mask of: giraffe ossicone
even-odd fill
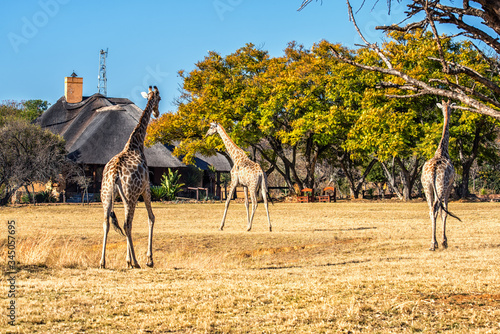
[[[128,267],[135,268],[140,268],[136,258],[131,234],[133,217],[139,196],[142,194],[148,214],[149,234],[148,239],[147,266],[153,267],[152,244],[153,229],[155,218],[151,206],[151,201],[149,173],[144,153],[144,141],[151,114],[152,112],[156,118],[159,114],[158,107],[161,98],[157,87],[150,87],[147,95],[148,101],[136,127],[131,134],[123,150],[111,159],[104,167],[102,180],[101,195],[104,212],[104,221],[103,226],[104,232],[102,254],[100,267],[104,269],[106,265],[105,258],[107,237],[110,226],[110,218],[114,228],[127,238],[127,252],[126,259]],[[115,195],[118,191],[124,204],[125,217],[124,230],[120,227],[113,208]]]
[[[257,193],[260,187],[267,215],[269,227],[269,231],[272,231],[272,227],[269,214],[267,197],[268,193],[267,184],[267,178],[259,164],[249,159],[246,153],[234,143],[221,125],[215,122],[212,122],[209,129],[206,134],[205,137],[218,133],[220,136],[233,163],[231,171],[231,181],[227,198],[225,204],[225,209],[220,227],[220,230],[223,230],[230,201],[233,196],[237,186],[241,184],[244,188],[245,202],[248,224],[247,231],[251,231],[253,219],[257,206]],[[252,212],[250,216],[249,210],[248,191],[250,193],[252,204]]]

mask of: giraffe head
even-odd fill
[[[450,117],[451,113],[452,107],[456,105],[455,103],[450,103],[449,99],[448,101],[446,101],[442,100],[442,103],[437,103],[437,106],[442,110],[443,114],[444,117],[448,119]]]
[[[142,92],[141,94],[144,98],[148,99],[149,104],[151,100],[152,105],[151,106],[153,110],[153,113],[154,117],[158,117],[159,113],[158,106],[161,99],[158,89],[155,85],[154,87],[154,91],[150,85],[149,88],[148,93]]]
[[[206,137],[210,136],[216,133],[217,133],[218,123],[214,122],[211,122],[210,125],[210,127],[205,136]]]

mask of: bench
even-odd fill
[[[333,202],[331,201],[336,202],[336,189],[333,187],[327,187],[323,189],[323,194],[318,196],[316,196],[316,198],[318,201],[319,202]]]
[[[313,189],[309,188],[305,188],[301,190],[301,194],[298,196],[297,197],[297,201],[300,203],[307,203],[314,202],[315,199],[313,193]]]

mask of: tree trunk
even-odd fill
[[[356,180],[353,172],[356,167],[353,167],[353,163],[348,152],[344,152],[340,160],[340,164],[342,169],[348,180],[350,189],[350,193],[351,197],[357,199],[361,191],[362,186],[364,183],[367,176],[377,161],[377,159],[372,159],[372,160],[367,167],[360,178]]]
[[[459,154],[460,160],[462,167],[462,180],[459,185],[458,194],[460,198],[465,198],[470,195],[468,185],[469,184],[470,172],[472,166],[479,153],[479,145],[482,138],[481,133],[484,124],[485,123],[481,122],[477,124],[476,129],[474,135],[473,145],[469,157],[465,158],[464,145],[459,141]]]
[[[395,158],[395,161],[398,165],[401,170],[402,175],[403,189],[403,200],[406,201],[410,200],[413,187],[417,177],[418,177],[420,168],[424,165],[420,163],[420,159],[415,156],[411,158],[412,161],[408,169],[406,167],[400,158]]]
[[[396,184],[396,178],[394,164],[394,158],[393,160],[393,164],[392,173],[387,167],[385,162],[381,161],[380,162],[383,168],[385,174],[388,181],[388,185],[396,195],[397,195],[398,199],[403,200],[403,195],[399,190],[397,185]]]
[[[16,190],[14,190],[14,188],[9,189],[11,190],[6,190],[9,188],[7,187],[6,186],[5,195],[6,196],[1,197],[0,200],[0,206],[4,206],[8,204]]]
[[[32,182],[31,186],[32,186],[33,199],[33,203],[36,207],[37,202],[36,204],[36,196],[34,188],[34,184]]]
[[[471,163],[467,163],[462,166],[462,180],[459,185],[459,197],[462,198],[466,198],[470,195],[469,188],[469,182],[471,166],[472,166],[472,161]]]
[[[263,158],[271,164],[271,168],[274,168],[284,179],[290,192],[295,194],[294,183],[292,180],[291,173],[291,167],[293,164],[293,162],[290,162],[284,153],[282,148],[279,145],[278,147],[274,146],[270,143],[272,148],[276,155],[283,163],[283,168],[278,167],[277,159],[270,156],[260,147],[256,146],[256,149],[259,151]],[[300,180],[296,181],[301,189],[303,188]]]

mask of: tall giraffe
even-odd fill
[[[101,191],[101,198],[104,210],[104,232],[102,254],[100,267],[105,268],[106,241],[110,226],[109,217],[116,230],[127,238],[127,254],[126,259],[128,268],[140,268],[135,255],[131,234],[133,217],[138,199],[142,193],[148,214],[149,232],[147,258],[147,266],[153,267],[152,246],[152,235],[155,218],[151,206],[151,200],[149,174],[144,153],[144,140],[151,113],[156,117],[159,117],[158,105],[161,99],[156,85],[153,92],[150,85],[148,94],[142,93],[143,97],[147,98],[147,104],[136,126],[130,136],[123,150],[111,159],[104,167]],[[115,192],[118,190],[124,204],[125,217],[124,226],[125,234],[119,225],[113,208]]]
[[[247,231],[251,231],[253,218],[257,207],[257,192],[260,186],[269,225],[269,231],[272,231],[272,228],[269,214],[267,198],[267,178],[260,165],[250,160],[245,152],[234,143],[221,125],[217,123],[211,123],[208,131],[205,137],[218,133],[223,141],[227,152],[230,156],[233,162],[233,166],[231,170],[231,181],[229,193],[225,204],[225,208],[220,229],[223,230],[224,225],[230,201],[238,185],[242,185],[244,189],[248,224]],[[248,191],[250,190],[252,205],[252,212],[250,217],[249,210]]]
[[[455,173],[448,151],[449,137],[449,118],[451,114],[452,105],[448,102],[442,101],[442,104],[438,103],[437,106],[442,109],[444,119],[443,124],[443,131],[441,140],[433,158],[429,160],[424,164],[421,179],[422,184],[429,207],[429,212],[432,224],[432,241],[430,249],[433,252],[438,246],[436,239],[436,222],[438,213],[441,214],[443,225],[443,239],[442,246],[447,249],[446,224],[447,214],[459,220],[459,218],[447,210],[449,196],[452,189]]]

